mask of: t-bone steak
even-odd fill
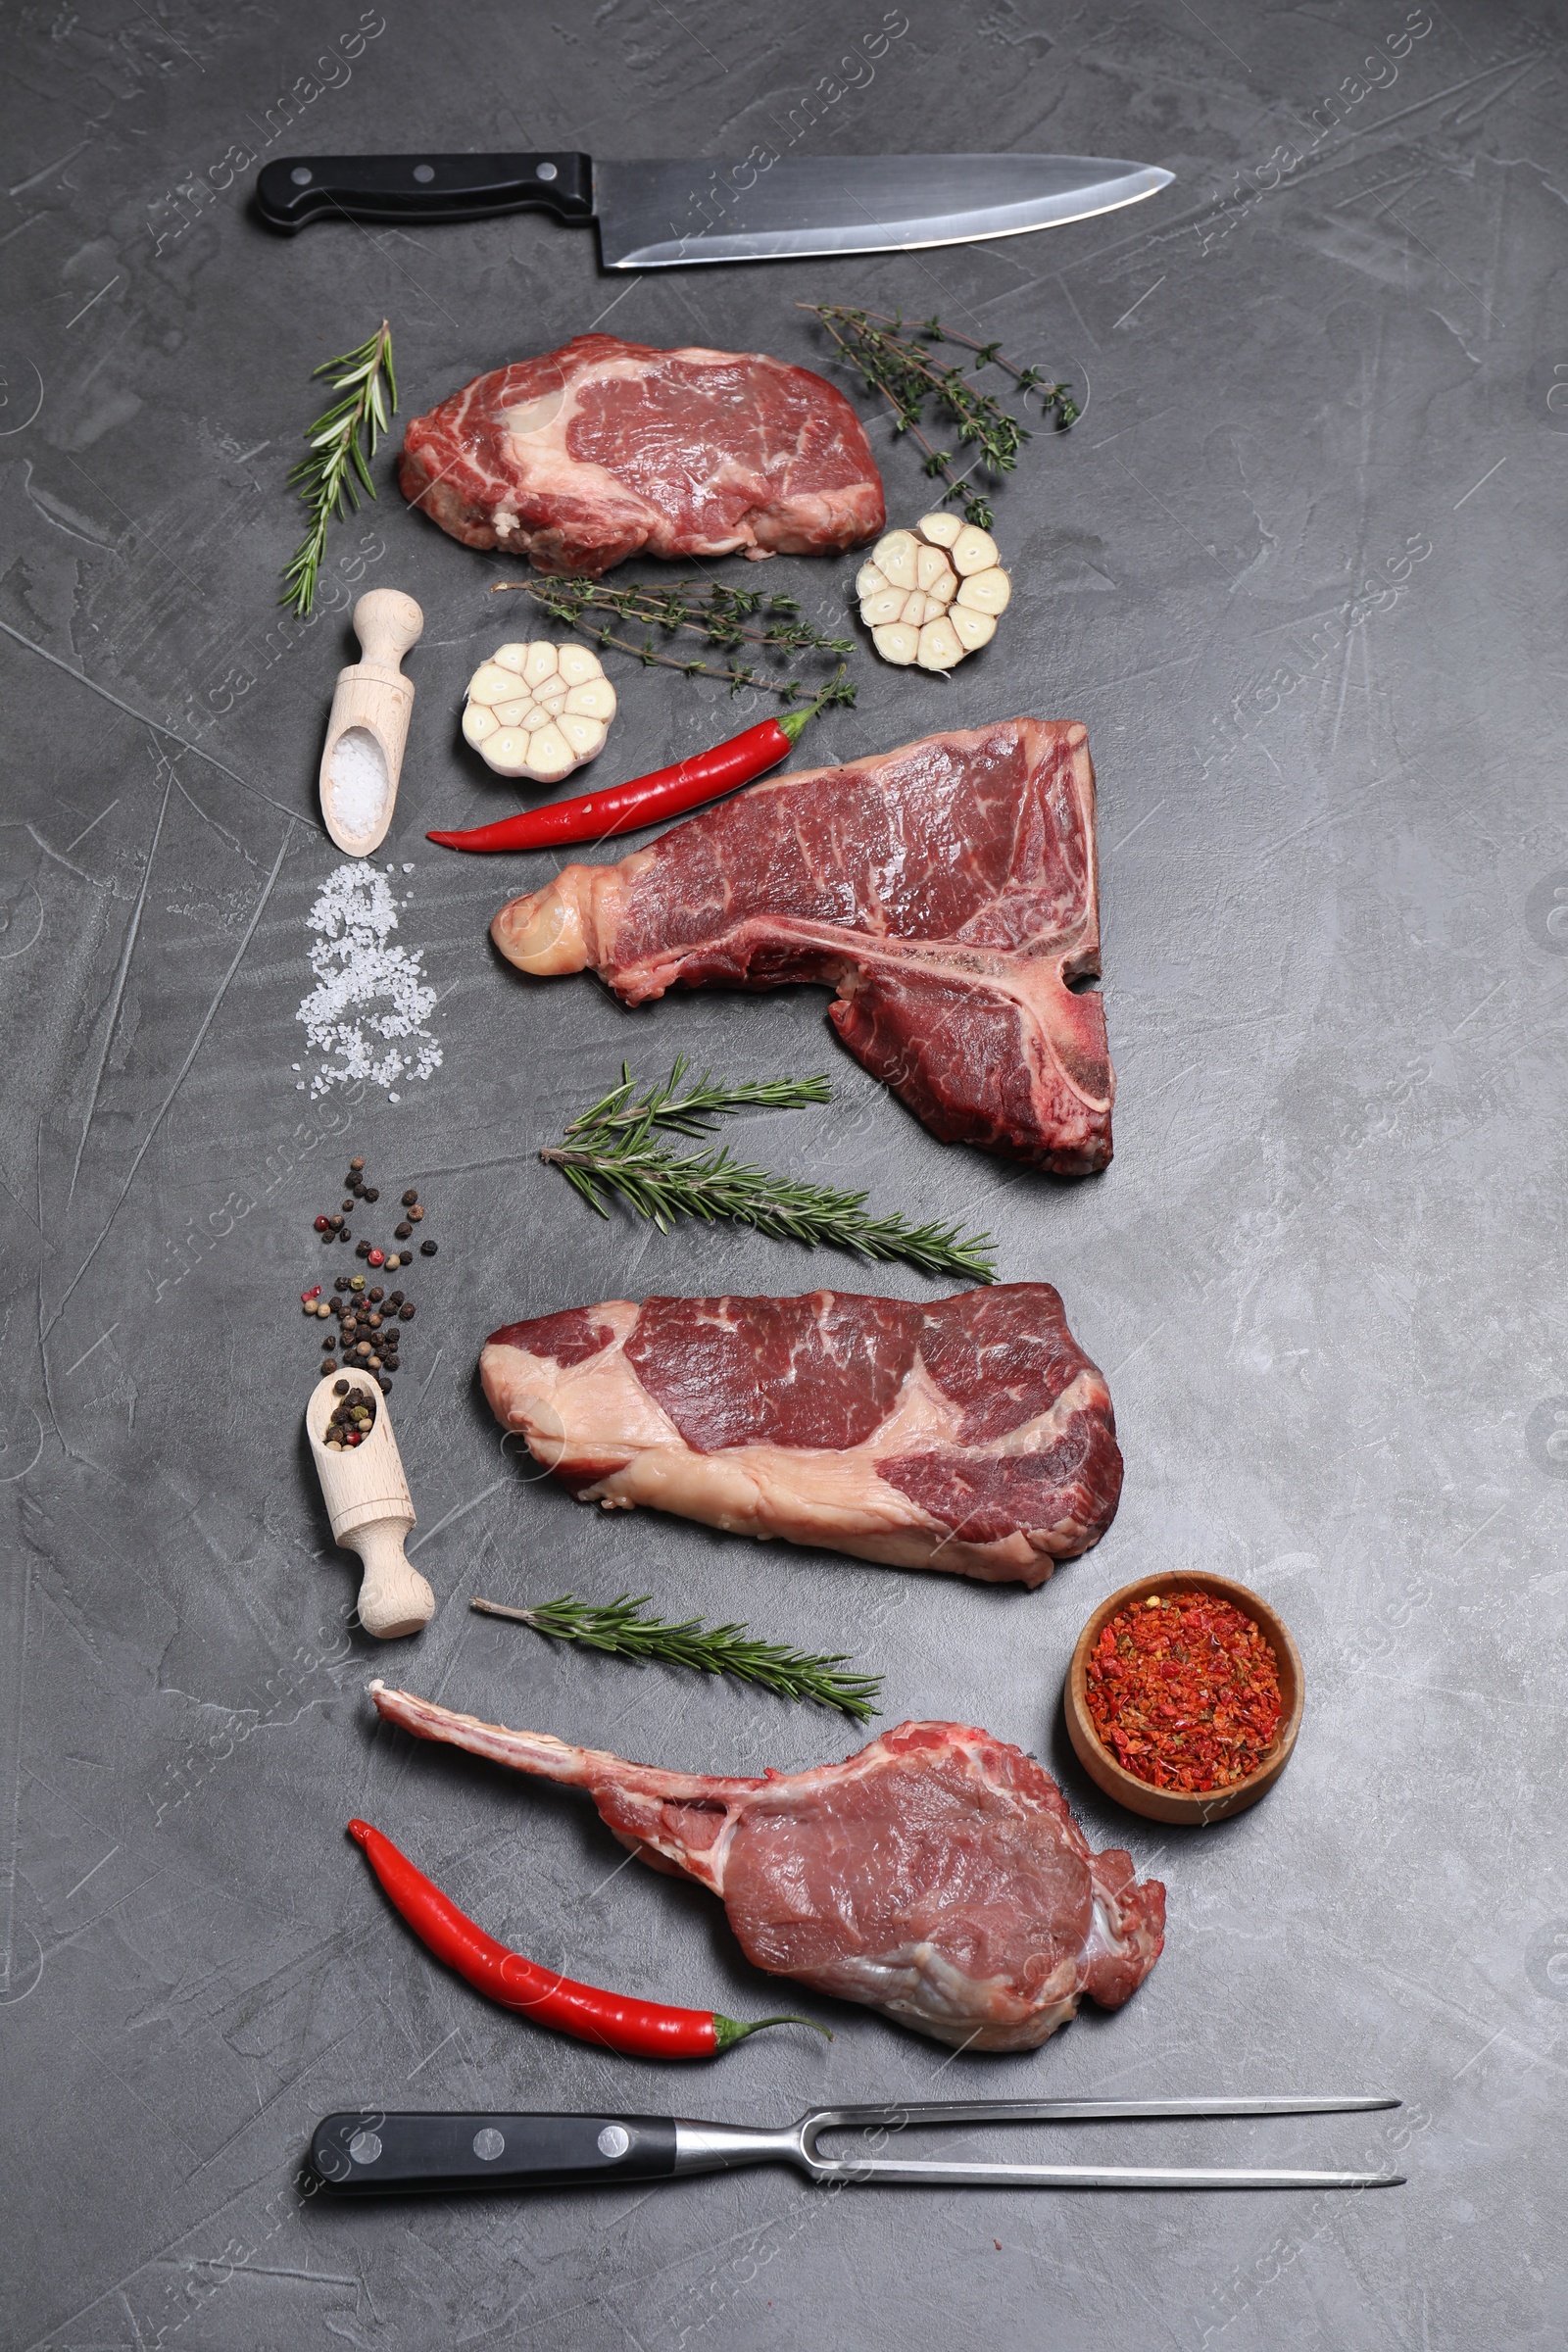
[[[1080,987],[1100,971],[1094,775],[1083,725],[1022,718],[937,736],[846,766],[786,774],[683,822],[615,864],[567,864],[550,885],[503,907],[491,926],[497,949],[520,969],[543,977],[591,967],[626,1004],[639,1005],[670,989],[716,983],[756,990],[810,980],[837,988],[829,1015],[845,1047],[935,1134],[1068,1176],[1097,1171],[1110,1161],[1113,1084],[1101,994]]]
[[[1083,1994],[1107,2010],[1121,2006],[1149,1974],[1163,1947],[1165,1889],[1157,1880],[1140,1882],[1126,1850],[1091,1851],[1055,1782],[1034,1757],[981,1730],[950,1722],[905,1722],[839,1764],[754,1780],[665,1771],[452,1712],[375,1681],[369,1688],[379,1714],[411,1732],[528,1773],[586,1788],[613,1836],[656,1868],[690,1877],[721,1898],[745,1955],[759,1969],[804,1983],[821,1993],[871,2007],[947,2044],[979,2051],[1032,2050],[1074,2016]]]
[[[1106,1383],[1070,1334],[1058,1293],[1049,1284],[1020,1284],[967,1292],[928,1304],[824,1290],[794,1298],[654,1298],[570,1309],[502,1328],[481,1351],[481,1380],[495,1415],[578,1497],[619,1508],[648,1505],[728,1531],[830,1548],[861,1558],[1034,1587],[1100,1539],[1114,1517],[1124,1473]]]
[[[885,518],[883,487],[860,421],[843,394],[818,375],[760,354],[736,354],[696,347],[662,350],[589,333],[552,353],[483,374],[408,425],[399,468],[403,493],[445,530],[471,548],[524,553],[541,571],[596,576],[634,555],[673,558],[837,552],[881,532]]]

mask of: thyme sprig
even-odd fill
[[[311,516],[310,530],[284,572],[284,592],[279,601],[303,618],[310,614],[329,523],[359,508],[361,486],[373,502],[377,495],[368,466],[398,406],[389,324],[384,318],[376,332],[355,350],[328,360],[313,370],[312,380],[331,375],[334,391],[342,395],[309,427],[307,455],[288,472],[288,486],[298,490]]]
[[[792,1107],[832,1099],[826,1079],[764,1081],[739,1086],[706,1076],[684,1098],[676,1093],[687,1066],[680,1058],[666,1081],[634,1100],[634,1080],[623,1062],[621,1084],[569,1123],[560,1144],[540,1150],[540,1160],[557,1168],[601,1216],[610,1216],[609,1198],[617,1197],[666,1234],[678,1218],[730,1219],[771,1238],[850,1250],[873,1261],[901,1260],[927,1274],[990,1284],[997,1278],[990,1235],[964,1235],[956,1225],[912,1224],[899,1212],[875,1216],[866,1211],[867,1192],[818,1186],[735,1160],[725,1146],[680,1156],[656,1139],[661,1128],[694,1137],[711,1131],[712,1120],[724,1110],[746,1107]]]
[[[761,1641],[736,1622],[706,1627],[700,1618],[674,1623],[640,1615],[650,1604],[650,1596],[622,1594],[610,1604],[592,1605],[568,1593],[536,1608],[516,1608],[477,1597],[471,1601],[474,1610],[525,1624],[544,1635],[641,1662],[654,1661],[749,1682],[784,1696],[835,1708],[859,1725],[878,1712],[882,1676],[847,1671],[854,1663],[850,1653],[811,1653]]]
[[[968,486],[976,470],[998,479],[1011,470],[1030,432],[990,394],[973,385],[961,365],[943,368],[933,360],[929,346],[946,342],[975,354],[969,374],[995,364],[1010,374],[1020,395],[1038,390],[1044,414],[1065,430],[1081,414],[1064,382],[1048,382],[1042,369],[1017,366],[1002,354],[999,343],[981,344],[947,327],[936,317],[908,329],[901,318],[835,305],[800,304],[817,318],[869,391],[882,395],[894,413],[894,434],[909,433],[924,452],[923,472],[946,483],[942,503],[963,499],[965,520],[989,530],[995,514],[982,488]],[[936,447],[923,428],[927,410],[931,408],[956,425],[958,444],[975,448],[975,459],[962,476],[954,472],[954,452]]]
[[[703,596],[700,581],[683,581],[666,588],[659,585],[612,586],[598,580],[541,578],[496,583],[493,592],[523,590],[552,617],[651,665],[668,666],[688,675],[727,680],[732,694],[750,685],[791,702],[813,690],[799,680],[760,671],[750,662],[716,666],[697,659],[683,659],[656,645],[652,631],[696,633],[717,649],[739,652],[752,643],[775,656],[814,653],[845,657],[855,651],[855,640],[824,635],[802,617],[799,600],[716,583]],[[614,632],[601,616],[607,614],[649,630],[640,645]],[[856,691],[840,671],[823,700],[853,706]]]

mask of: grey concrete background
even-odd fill
[[[0,672],[8,718],[0,977],[6,1042],[0,1930],[8,2345],[72,2347],[801,2346],[1546,2347],[1564,2337],[1560,2117],[1568,2043],[1560,1731],[1568,1407],[1561,1262],[1568,869],[1561,778],[1568,324],[1562,11],[1387,0],[1252,10],[1230,0],[743,10],[618,0],[598,9],[88,3],[9,14]],[[442,858],[421,832],[502,805],[455,734],[466,675],[519,620],[476,558],[383,495],[334,539],[321,619],[280,620],[273,599],[299,526],[282,479],[315,409],[310,368],[390,317],[408,414],[489,367],[590,327],[822,359],[798,298],[933,311],[1074,380],[1087,412],[1069,439],[1036,436],[997,508],[1018,593],[996,646],[944,686],[858,661],[860,706],[816,729],[817,760],[1020,710],[1087,720],[1101,779],[1107,1018],[1120,1080],[1115,1165],[1099,1181],[1056,1186],[933,1142],[833,1047],[818,991],[619,1011],[591,979],[526,985],[491,959],[484,925],[517,869]],[[473,1381],[477,1342],[500,1319],[645,1289],[878,1287],[858,1264],[748,1239],[598,1224],[532,1152],[629,1054],[652,1075],[678,1050],[736,1073],[831,1070],[833,1106],[737,1130],[759,1154],[995,1231],[1005,1276],[1053,1278],[1112,1384],[1129,1473],[1107,1540],[1032,1597],[585,1512],[503,1456]],[[856,1743],[836,1717],[552,1648],[466,1602],[633,1589],[882,1668],[887,1714],[971,1718],[1049,1756],[1089,1831],[1169,1884],[1169,1946],[1135,2002],[1016,2060],[961,2059],[848,2009],[831,2049],[781,2034],[676,2077],[533,2033],[471,1998],[404,1937],[341,1833],[363,1809],[513,1941],[608,1982],[748,2013],[769,1998],[706,1895],[626,1867],[585,1803],[376,1732],[363,1690],[372,1670],[477,1712],[696,1769],[797,1768]],[[312,2122],[339,2104],[616,2106],[776,2120],[825,2097],[1392,2087],[1409,2103],[1389,2120],[1100,2134],[1083,2152],[1405,2162],[1410,2185],[1373,2198],[825,2194],[761,2173],[636,2194],[327,2210],[297,2185]],[[1126,154],[1171,167],[1178,184],[1134,215],[956,252],[604,280],[589,237],[535,219],[404,234],[322,228],[279,242],[246,218],[243,156],[418,144],[685,155],[992,147]],[[1262,1807],[1205,1836],[1169,1838],[1100,1803],[1065,1750],[1058,1685],[1077,1627],[1104,1592],[1172,1562],[1247,1578],[1286,1612],[1307,1657],[1310,1702],[1296,1763]],[[405,945],[423,953],[445,1062],[400,1098],[299,1093],[311,903],[338,860],[314,819],[314,770],[353,594],[400,585],[428,614],[392,861]],[[390,1191],[418,1182],[440,1239],[394,1402],[439,1613],[418,1642],[384,1651],[348,1624],[355,1564],[331,1546],[297,1434],[315,1353],[296,1300],[323,1264],[309,1223],[357,1149]],[[594,780],[632,774],[728,731],[722,697],[617,662],[623,713]],[[835,621],[854,564],[786,561],[766,576]],[[923,509],[917,464],[865,406],[898,518]]]

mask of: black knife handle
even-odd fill
[[[367,2110],[334,2114],[320,2121],[312,2137],[311,2162],[323,2185],[341,2192],[581,2185],[613,2179],[658,2180],[674,2174],[677,2130],[673,2118],[576,2114],[400,2113]]]
[[[257,203],[263,218],[272,226],[293,232],[318,217],[416,223],[478,219],[530,207],[546,208],[565,222],[585,222],[593,218],[592,159],[580,153],[488,155],[416,153],[395,156],[283,158],[269,164],[257,174]]]

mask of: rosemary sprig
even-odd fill
[[[609,1218],[609,1198],[616,1196],[666,1234],[678,1217],[735,1221],[771,1238],[850,1250],[873,1261],[901,1260],[928,1274],[988,1284],[997,1279],[990,1235],[966,1236],[956,1225],[910,1224],[901,1213],[873,1216],[866,1211],[867,1192],[818,1186],[734,1160],[726,1147],[679,1156],[655,1138],[660,1127],[692,1136],[708,1132],[718,1111],[745,1106],[783,1107],[832,1099],[825,1079],[780,1080],[746,1089],[707,1077],[683,1099],[674,1094],[687,1065],[678,1060],[668,1080],[633,1102],[630,1068],[623,1063],[622,1084],[567,1125],[560,1144],[540,1150],[541,1161],[560,1168],[568,1182],[599,1214]]]
[[[831,1102],[831,1085],[826,1076],[736,1082],[716,1080],[708,1072],[682,1096],[677,1091],[690,1065],[684,1054],[678,1055],[667,1078],[650,1087],[640,1099],[632,1100],[635,1084],[628,1065],[623,1062],[621,1081],[592,1106],[567,1124],[564,1139],[567,1142],[593,1132],[604,1138],[615,1133],[642,1141],[655,1127],[695,1137],[711,1131],[715,1117],[745,1108],[789,1108]]]
[[[802,619],[799,600],[716,583],[702,597],[700,582],[684,581],[667,588],[657,585],[615,586],[592,580],[542,578],[496,583],[493,592],[523,590],[554,618],[604,644],[632,655],[646,665],[669,666],[684,674],[727,680],[732,694],[750,685],[791,702],[812,691],[808,684],[760,671],[752,664],[717,665],[660,650],[650,633],[639,646],[595,616],[605,614],[671,636],[682,630],[694,632],[718,649],[737,651],[753,643],[777,656],[811,652],[843,657],[855,652],[855,640],[826,636]],[[856,689],[844,677],[841,673],[822,693],[822,702],[854,706]]]
[[[948,328],[936,317],[907,331],[901,318],[835,305],[800,304],[817,318],[869,391],[881,394],[895,414],[894,434],[910,433],[925,454],[922,471],[947,483],[942,503],[963,498],[965,520],[987,529],[994,521],[994,510],[979,488],[967,488],[969,475],[978,469],[998,478],[1014,469],[1023,442],[1033,436],[990,395],[970,383],[961,365],[944,368],[933,362],[928,345],[947,342],[975,353],[971,373],[995,363],[1012,376],[1019,393],[1039,390],[1044,415],[1054,416],[1059,429],[1071,426],[1080,413],[1065,384],[1048,382],[1040,368],[1020,368],[1003,356],[997,343],[982,345]],[[927,409],[931,406],[956,425],[959,444],[974,446],[977,458],[962,477],[953,472],[953,452],[937,447],[922,428]]]
[[[608,1605],[589,1604],[569,1593],[537,1608],[515,1608],[476,1597],[472,1609],[525,1624],[548,1637],[644,1662],[650,1660],[753,1683],[784,1696],[836,1708],[859,1725],[878,1712],[882,1677],[844,1670],[854,1663],[849,1653],[809,1653],[756,1639],[744,1625],[731,1623],[708,1627],[698,1618],[674,1624],[639,1615],[650,1603],[650,1597],[623,1594]]]
[[[377,495],[368,466],[397,406],[390,327],[384,319],[374,334],[352,352],[328,360],[313,370],[313,380],[332,374],[334,391],[342,395],[314,423],[307,434],[308,454],[288,472],[288,486],[298,489],[312,518],[308,533],[285,571],[281,604],[291,606],[302,618],[310,614],[329,523],[359,507],[361,485],[372,501]]]

